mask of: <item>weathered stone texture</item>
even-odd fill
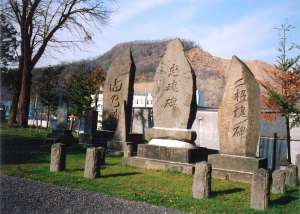
[[[219,111],[219,121],[220,151],[222,154],[226,154],[246,156],[250,156],[255,157],[260,127],[260,94],[259,87],[254,76],[247,66],[241,60],[234,56],[232,59],[231,65],[226,74],[226,84],[223,99]]]
[[[285,181],[286,177],[285,171],[283,170],[275,170],[272,174],[272,183],[271,192],[274,193],[278,194],[278,193],[282,194],[285,193],[286,189]]]
[[[95,178],[100,177],[100,170],[101,162],[103,162],[104,150],[104,148],[100,147],[89,147],[91,148],[87,148],[86,152],[85,167],[84,173],[84,177],[89,178]]]
[[[201,163],[196,163],[195,167],[195,171],[193,179],[193,184],[192,189],[193,197],[199,199],[206,198],[210,197],[211,193],[211,165],[206,162],[199,162]]]
[[[168,43],[166,51],[155,73],[154,82],[155,85],[153,93],[153,111],[154,125],[155,127],[178,128],[186,129],[191,127],[196,108],[195,97],[195,77],[192,71],[191,67],[184,54],[183,46],[180,40],[176,39]]]
[[[268,208],[269,199],[270,195],[269,176],[269,172],[265,169],[260,168],[254,175],[253,175],[251,187],[251,198],[250,207],[254,209],[260,210],[264,210]]]
[[[135,76],[135,65],[134,65],[130,48],[127,48],[124,52],[119,54],[113,61],[107,73],[107,74],[104,86],[103,103],[103,130],[110,130],[114,131],[116,129],[123,102],[125,101],[127,106],[127,110],[126,114],[127,120],[129,123],[130,121],[132,106],[134,78]]]
[[[285,170],[286,176],[285,184],[288,186],[296,186],[297,184],[297,166],[295,165],[289,164],[291,165],[286,166],[284,172]]]
[[[50,171],[53,172],[57,172],[65,170],[66,162],[66,145],[61,143],[56,143],[51,146],[51,154]]]
[[[145,135],[145,139],[148,141],[150,141],[152,139],[169,139],[182,141],[186,142],[193,143],[196,138],[196,132],[191,130],[178,130],[166,129],[152,128],[148,128],[150,129],[146,129]]]

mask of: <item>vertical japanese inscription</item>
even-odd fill
[[[119,108],[121,103],[120,103],[121,101],[119,97],[120,96],[118,92],[121,91],[122,87],[122,81],[117,78],[113,78],[115,79],[110,83],[110,87],[109,89],[111,93],[112,91],[111,99],[111,103],[113,108],[111,114],[113,118],[118,119],[119,117]]]
[[[232,111],[233,115],[234,124],[232,130],[232,137],[240,137],[245,135],[247,130],[246,124],[247,118],[247,109],[245,105],[247,101],[247,92],[245,88],[244,78],[241,78],[234,83],[233,106],[234,104],[233,113]]]
[[[177,100],[175,96],[174,97],[174,93],[178,92],[178,89],[177,84],[178,86],[177,79],[175,79],[179,76],[178,71],[178,65],[177,65],[173,63],[167,70],[168,81],[164,89],[165,92],[169,92],[171,93],[164,102],[163,104],[163,108],[165,109],[167,108],[171,108],[175,109],[177,105]]]

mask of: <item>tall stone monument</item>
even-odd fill
[[[118,126],[118,123],[122,109],[123,103],[126,103],[125,109],[126,109],[125,115],[126,127],[130,127],[131,119],[134,84],[135,72],[135,65],[133,61],[131,50],[129,47],[124,52],[120,53],[113,61],[107,73],[107,74],[104,86],[103,103],[103,121],[102,128],[104,131],[111,132],[113,136],[118,127],[122,128],[123,127]],[[122,143],[114,139],[108,143],[108,147],[115,149],[120,149]],[[120,129],[119,132],[123,132]]]
[[[254,76],[245,63],[235,56],[233,56],[230,67],[226,74],[226,84],[223,99],[219,109],[218,120],[220,150],[220,154],[216,155],[209,155],[208,159],[213,168],[213,176],[221,178],[244,181],[251,182],[253,173],[260,168],[266,168],[266,159],[256,158],[256,152],[260,129],[260,114],[261,110],[260,105],[260,93],[258,84]]]
[[[145,130],[145,138],[150,143],[138,145],[138,156],[144,158],[185,163],[191,163],[203,160],[203,153],[207,154],[205,150],[195,146],[194,141],[196,137],[196,133],[190,129],[196,112],[195,91],[195,76],[184,54],[183,47],[181,40],[177,39],[169,42],[165,53],[156,71],[154,80],[153,103],[153,113],[154,127]]]

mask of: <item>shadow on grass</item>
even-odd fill
[[[231,188],[233,189],[229,189],[218,191],[212,191],[212,197],[215,197],[219,195],[230,194],[236,193],[239,192],[245,191],[244,189],[240,188]]]
[[[75,168],[73,169],[67,169],[64,171],[69,172],[77,172],[82,171],[83,173],[84,169],[85,168]]]
[[[106,177],[115,177],[126,176],[130,176],[140,174],[142,173],[136,172],[129,172],[127,173],[118,173],[106,175],[102,175],[100,176],[105,178]]]
[[[281,205],[286,205],[291,202],[295,200],[298,200],[298,198],[293,196],[284,196],[277,199],[273,200],[270,201],[270,206]]]

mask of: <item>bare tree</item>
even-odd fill
[[[30,100],[31,72],[39,60],[43,55],[47,47],[67,47],[76,44],[74,40],[70,41],[60,40],[57,36],[57,32],[66,31],[77,37],[78,41],[91,40],[91,29],[102,26],[107,23],[111,13],[108,9],[108,3],[104,0],[5,0],[8,2],[2,11],[19,29],[21,45],[20,50],[19,65],[20,79],[19,77],[20,89],[18,89],[13,98],[18,100],[18,106],[11,106],[18,109],[19,116],[18,119],[18,124],[24,127],[28,125],[28,119]]]

